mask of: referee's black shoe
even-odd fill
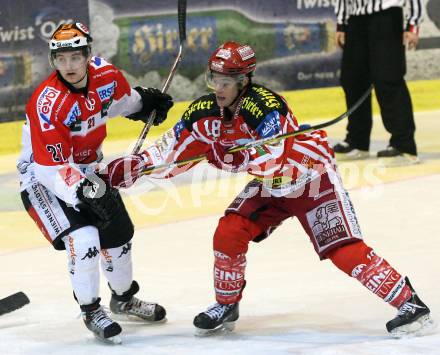
[[[365,159],[369,158],[369,152],[365,150],[361,150],[356,148],[354,148],[348,143],[344,141],[333,146],[333,151],[338,154],[338,159],[341,160],[358,160]]]
[[[383,160],[382,161],[383,165],[388,166],[398,166],[418,164],[420,161],[416,154],[414,155],[402,152],[396,148],[391,146],[389,146],[385,149],[377,152],[377,157]]]

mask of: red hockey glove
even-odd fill
[[[136,180],[140,177],[140,173],[147,164],[143,154],[136,154],[116,159],[109,163],[107,167],[107,174],[105,174],[108,183],[111,187],[118,188],[127,188],[133,185]]]
[[[219,169],[228,171],[233,172],[237,172],[245,170],[248,164],[249,160],[249,153],[245,150],[232,153],[227,152],[228,147],[223,145],[219,142],[215,142],[211,144],[211,149],[206,154],[208,162],[214,166]]]

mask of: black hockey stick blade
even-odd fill
[[[185,41],[186,41],[186,8],[187,4],[186,0],[178,0],[178,19],[179,33],[180,41],[181,43]]]
[[[30,303],[30,301],[28,297],[22,292],[18,292],[2,299],[0,299],[0,316],[7,313],[14,311]]]

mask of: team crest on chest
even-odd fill
[[[96,101],[93,97],[91,97],[92,92],[89,92],[89,96],[86,98],[85,99],[84,103],[86,107],[89,111],[93,111],[95,109]]]

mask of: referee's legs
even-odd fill
[[[408,89],[404,80],[394,82],[390,82],[380,81],[375,84],[376,92],[381,110],[383,122],[386,129],[391,134],[390,145],[403,153],[408,153],[412,155],[417,155],[416,143],[414,138],[415,126],[412,105]]]
[[[352,107],[355,103],[370,86],[370,71],[368,49],[368,35],[365,29],[366,16],[357,16],[350,19],[345,38],[345,43],[342,56],[341,75],[341,84],[345,93],[346,103],[348,108]],[[347,132],[345,141],[353,148],[365,151],[369,151],[370,139],[370,135],[372,127],[372,119],[371,96],[364,101],[364,102],[353,114],[348,117]]]
[[[409,92],[404,79],[404,76],[406,72],[405,51],[403,44],[403,31],[402,29],[403,17],[401,8],[392,8],[372,16],[372,21],[370,41],[371,52],[370,53],[371,69],[372,78],[381,112],[382,120],[387,131],[391,134],[390,145],[401,152],[416,155],[417,151],[414,137],[415,127],[412,104]]]

